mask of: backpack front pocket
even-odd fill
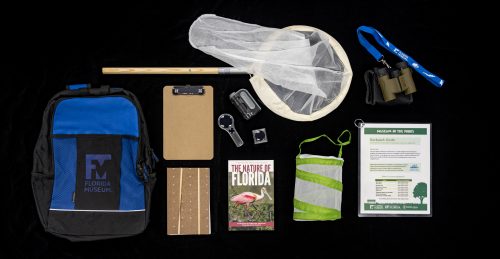
[[[77,143],[76,186],[74,201],[76,210],[118,210],[120,203],[120,185],[122,145],[121,144],[121,136],[111,135],[81,135],[76,138]]]
[[[138,139],[130,136],[108,135],[70,135],[53,137],[54,167],[54,182],[50,210],[57,210],[119,211],[138,210],[144,210],[144,187],[143,183],[136,174],[136,166],[138,147]]]

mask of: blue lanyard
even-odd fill
[[[412,58],[403,52],[391,43],[379,32],[375,29],[371,27],[365,26],[360,26],[357,30],[358,39],[361,45],[378,61],[383,63],[389,67],[385,60],[383,55],[373,46],[368,42],[362,34],[362,32],[368,33],[373,36],[376,42],[392,53],[396,55],[406,62],[414,69],[434,85],[438,87],[442,87],[445,81],[433,74],[420,65]]]

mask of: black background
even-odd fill
[[[467,98],[460,65],[464,58],[462,43],[453,28],[460,28],[462,19],[457,8],[444,1],[354,1],[305,1],[301,3],[261,1],[167,2],[138,5],[117,4],[111,8],[86,4],[20,7],[4,10],[11,18],[2,17],[5,48],[3,62],[7,69],[2,78],[2,95],[1,157],[8,161],[3,171],[4,210],[7,217],[5,229],[8,239],[8,249],[3,253],[12,253],[17,257],[114,257],[172,256],[176,257],[257,258],[291,253],[293,257],[318,257],[322,254],[329,257],[345,253],[361,254],[429,256],[431,249],[451,253],[468,238],[460,196],[461,191],[458,160],[467,152],[452,129],[461,125],[462,103]],[[237,149],[225,132],[215,128],[215,160],[206,162],[161,162],[158,167],[158,181],[153,195],[150,225],[144,233],[134,237],[85,243],[72,243],[45,233],[38,219],[30,185],[32,153],[40,128],[43,109],[50,98],[67,84],[87,82],[123,87],[135,93],[141,102],[148,124],[152,147],[162,155],[162,89],[164,85],[207,84],[215,87],[215,116],[226,111],[234,115],[237,128],[246,144]],[[279,28],[291,25],[307,25],[319,28],[335,37],[347,52],[354,74],[349,93],[341,105],[326,117],[313,122],[295,122],[281,118],[262,105],[263,111],[250,121],[244,121],[228,100],[228,94],[241,88],[247,88],[254,94],[246,75],[234,76],[205,75],[187,76],[104,76],[99,73],[101,66],[225,66],[222,62],[191,47],[188,42],[188,28],[194,20],[205,12],[260,25]],[[357,214],[358,134],[353,122],[357,117],[369,122],[431,122],[432,126],[433,218],[359,218]],[[342,219],[331,222],[296,222],[292,221],[295,157],[300,140],[325,133],[335,138],[345,128],[353,133],[352,144],[344,148],[344,183]],[[376,28],[393,43],[420,62],[425,67],[448,81],[442,89],[434,87],[419,75],[413,76],[418,89],[413,105],[398,107],[375,107],[364,104],[365,89],[362,73],[377,64],[358,42],[355,29],[361,25],[370,25]],[[227,232],[227,163],[228,159],[271,159],[275,161],[276,230],[272,232]],[[166,207],[165,166],[211,166],[213,235],[193,237],[188,236],[174,237],[165,235]],[[324,142],[304,147],[305,152],[334,156],[338,150]],[[270,141],[266,144],[254,145],[251,138],[251,129],[267,128]],[[389,54],[387,58],[393,64],[398,60]]]

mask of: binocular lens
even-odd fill
[[[408,66],[407,62],[403,62],[405,61],[401,62],[400,62],[395,65],[396,68],[400,69],[404,69],[408,67]]]
[[[386,68],[375,68],[375,73],[376,73],[378,77],[382,77],[383,76],[388,75],[388,72]]]
[[[400,76],[401,74],[400,70],[392,70],[391,72],[391,76],[392,78],[396,78]]]

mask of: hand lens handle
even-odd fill
[[[228,130],[228,132],[236,146],[239,147],[241,147],[244,143],[237,131],[233,128],[233,132],[229,132]]]

